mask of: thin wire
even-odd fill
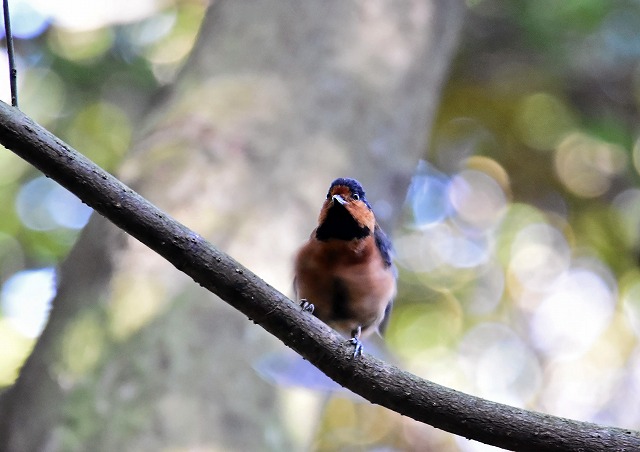
[[[13,37],[11,29],[9,10],[9,0],[3,0],[4,19],[5,29],[5,35],[7,43],[8,56],[9,62],[11,99],[12,106],[18,108],[17,85],[17,70],[15,64],[14,54]]]

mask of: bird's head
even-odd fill
[[[323,240],[333,239],[346,240],[361,239],[373,234],[376,222],[372,209],[366,199],[364,190],[358,180],[347,178],[340,178],[333,181],[328,192],[319,217],[319,224],[316,230],[316,238]]]

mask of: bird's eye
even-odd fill
[[[330,199],[331,196],[329,191],[326,196],[326,199]]]
[[[355,193],[352,194],[352,199],[357,201],[357,200],[361,199],[360,198],[359,194]]]

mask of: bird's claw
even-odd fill
[[[362,342],[359,338],[355,337],[354,337],[345,342],[349,344],[354,345],[354,349],[353,356],[354,359],[362,355],[363,350],[363,346]]]
[[[302,299],[301,301],[300,299],[300,307],[302,308],[302,312],[307,312],[311,314],[314,312],[315,306],[306,299]]]
[[[363,349],[363,345],[360,339],[361,333],[361,326],[358,326],[352,333],[352,337],[347,342],[355,347],[353,355],[354,359],[362,355]]]

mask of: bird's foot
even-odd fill
[[[354,359],[362,355],[363,349],[363,344],[360,339],[361,331],[361,326],[357,326],[359,327],[352,332],[352,338],[345,342],[354,346],[354,350],[353,357]]]
[[[303,312],[307,312],[311,314],[314,312],[315,306],[306,299],[301,299],[300,302],[300,308],[301,306]]]

